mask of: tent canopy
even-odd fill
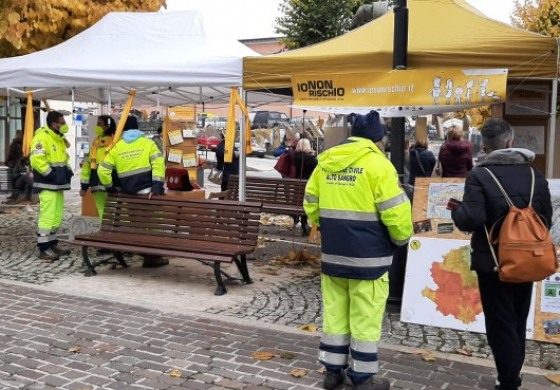
[[[73,89],[76,101],[107,103],[110,98],[113,103],[125,101],[131,88],[137,90],[136,103],[172,105],[191,103],[217,103],[229,101],[229,87],[237,87],[242,85],[242,57],[259,55],[235,39],[210,37],[205,34],[202,15],[199,11],[152,13],[117,12],[108,14],[98,22],[78,35],[54,47],[27,55],[0,60],[0,93],[4,95],[23,96],[16,91],[35,90],[34,98],[41,99],[71,100]],[[6,88],[15,88],[8,92]]]
[[[487,18],[463,0],[409,0],[409,32],[408,61],[409,69],[435,68],[450,69],[507,68],[509,77],[555,78],[558,70],[557,56],[558,50],[557,39],[536,34]],[[341,74],[373,72],[383,72],[392,69],[394,17],[391,12],[363,26],[333,39],[294,51],[262,57],[249,57],[244,59],[244,87],[249,90],[287,88],[291,87],[291,76],[296,75],[331,73]]]

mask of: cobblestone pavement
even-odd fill
[[[316,334],[299,332],[275,325],[266,326],[261,322],[236,320],[222,316],[169,314],[117,303],[49,292],[44,290],[0,282],[0,388],[5,389],[66,389],[70,390],[103,389],[142,389],[255,390],[280,389],[293,390],[322,388],[322,377],[316,358],[318,339]],[[430,362],[404,348],[400,350],[381,348],[380,353],[380,373],[391,380],[393,389],[425,390],[446,389],[493,389],[493,369],[484,365],[486,360],[468,358],[448,359],[438,355]],[[537,369],[525,374],[523,389],[541,390],[555,388]],[[258,360],[252,357],[258,351],[274,355],[270,360]]]
[[[83,270],[78,248],[73,248],[74,254],[65,262],[41,263],[36,259],[35,236],[36,206],[26,211],[9,209],[0,215],[0,278],[36,284],[45,284]],[[279,286],[272,286],[267,290],[255,294],[250,302],[225,308],[221,306],[208,309],[209,313],[294,327],[306,324],[321,325],[320,280],[316,275],[296,281],[290,280]],[[400,322],[399,308],[389,305],[384,323],[382,340],[393,345],[434,350],[446,353],[457,353],[458,349],[471,350],[474,357],[490,358],[490,351],[484,335],[480,334],[404,323]],[[557,345],[528,341],[526,363],[534,366],[549,369],[558,369],[560,364],[560,349]],[[298,232],[288,228],[278,228],[268,226],[262,228],[261,234],[288,242],[293,240],[302,244],[303,240]],[[256,263],[268,264],[281,243],[267,243],[269,249],[260,251]],[[75,203],[67,207],[62,231],[66,230],[71,213],[79,214],[79,205]]]

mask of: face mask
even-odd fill
[[[100,126],[96,126],[95,129],[95,134],[98,136],[102,136],[104,133],[104,129]]]
[[[66,134],[68,132],[69,128],[70,127],[66,124],[65,124],[60,127],[59,132],[61,134]]]

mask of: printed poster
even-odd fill
[[[176,149],[170,148],[169,150],[168,157],[168,161],[170,162],[177,163],[181,163],[183,155],[181,150],[180,149]]]
[[[428,218],[434,218],[451,219],[451,211],[446,209],[449,199],[454,198],[462,201],[464,190],[464,183],[430,183],[428,196],[427,215]]]
[[[401,321],[423,325],[440,327],[472,332],[485,333],[484,315],[480,298],[476,273],[470,270],[471,261],[470,256],[470,240],[429,238],[414,236],[410,239],[405,279],[403,297],[401,308]],[[533,334],[535,295],[534,293],[527,325],[527,337],[532,338]]]
[[[173,130],[175,131],[171,131],[168,133],[169,141],[170,145],[175,145],[179,144],[183,142],[183,138],[181,132],[181,130]]]
[[[560,314],[560,273],[556,273],[548,278],[541,282],[541,312],[552,313]]]

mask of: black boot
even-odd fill
[[[344,382],[345,377],[345,373],[342,369],[338,372],[332,371],[326,371],[325,376],[323,383],[323,388],[327,390],[334,390],[338,387]]]
[[[381,377],[377,375],[374,375],[364,382],[360,384],[352,386],[354,390],[390,390],[390,383],[388,379]]]

